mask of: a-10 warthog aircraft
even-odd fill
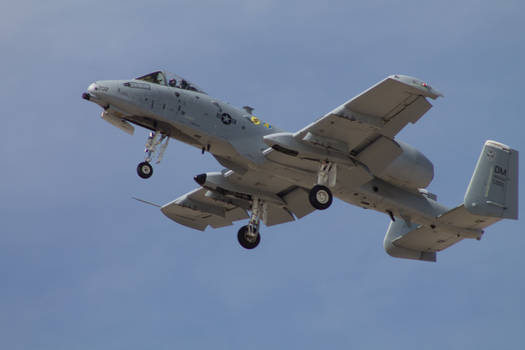
[[[499,142],[486,141],[473,174],[462,204],[452,209],[439,204],[435,195],[425,190],[433,178],[433,164],[420,152],[411,146],[395,139],[398,132],[409,123],[415,123],[432,105],[427,101],[443,95],[419,79],[402,75],[392,75],[296,132],[286,132],[254,116],[250,107],[237,108],[211,97],[189,81],[168,72],[158,71],[135,79],[98,81],[90,85],[82,97],[101,106],[103,119],[126,132],[133,134],[133,124],[152,130],[146,143],[145,160],[137,166],[139,177],[148,178],[154,173],[151,164],[154,156],[161,160],[170,138],[185,142],[213,155],[225,170],[194,176],[199,187],[160,207],[165,215],[180,224],[202,231],[209,226],[215,228],[231,225],[234,221],[247,219],[249,223],[238,230],[238,240],[244,248],[253,249],[260,243],[260,221],[269,226],[289,222],[313,212],[329,208],[334,196],[348,203],[387,214],[391,220],[384,241],[384,249],[393,257],[436,261],[436,253],[466,238],[480,239],[486,227],[504,218],[518,219],[518,152]]]

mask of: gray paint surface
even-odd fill
[[[516,349],[522,346],[524,322],[522,256],[525,244],[522,221],[503,220],[489,229],[480,242],[465,241],[441,253],[438,265],[389,258],[380,244],[389,221],[388,216],[338,201],[325,213],[314,213],[292,223],[265,229],[260,249],[251,254],[234,244],[233,230],[241,224],[201,233],[166,220],[156,209],[134,201],[132,195],[163,204],[194,187],[193,175],[220,168],[211,155],[172,141],[151,182],[138,179],[133,168],[141,157],[146,133],[138,127],[133,138],[101,121],[99,108],[78,98],[90,80],[133,76],[164,66],[194,80],[208,93],[236,106],[253,105],[256,115],[289,131],[307,124],[392,72],[402,72],[427,79],[446,95],[419,122],[404,129],[398,137],[421,150],[435,165],[435,178],[427,190],[439,194],[439,201],[450,207],[461,203],[484,141],[492,138],[523,151],[522,76],[524,57],[522,2],[343,2],[256,2],[125,2],[42,2],[28,1],[1,4],[2,106],[4,163],[10,170],[1,176],[0,299],[3,348],[20,349],[268,348],[333,349],[422,347],[426,349]]]
[[[503,218],[517,219],[518,165],[518,152],[505,145],[491,141],[486,142],[465,197],[465,205],[449,210],[436,202],[436,196],[423,189],[429,185],[434,176],[434,165],[417,149],[394,138],[406,124],[417,122],[431,107],[427,98],[434,99],[444,96],[422,80],[404,75],[391,75],[296,133],[287,133],[251,114],[251,108],[238,109],[193,88],[191,84],[179,77],[170,80],[171,73],[158,71],[132,80],[105,80],[92,83],[82,97],[99,105],[113,118],[106,121],[128,133],[128,126],[117,123],[132,123],[180,140],[210,153],[229,170],[199,175],[195,179],[203,188],[186,194],[163,206],[161,210],[166,216],[180,224],[202,231],[209,226],[216,228],[232,225],[234,221],[250,218],[251,223],[259,219],[253,206],[262,199],[262,222],[268,226],[289,222],[315,211],[307,196],[298,201],[299,194],[311,191],[315,184],[330,186],[335,196],[348,203],[388,214],[392,220],[384,239],[385,250],[394,257],[432,261],[436,261],[436,253],[466,238],[481,238],[484,228]],[[325,174],[320,170],[327,161],[331,170]]]

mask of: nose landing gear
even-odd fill
[[[168,144],[169,138],[166,134],[157,131],[155,132],[150,132],[145,147],[145,161],[138,164],[137,169],[137,173],[141,178],[146,179],[152,176],[153,172],[153,168],[150,163],[152,159],[158,145],[162,143],[157,159],[156,164],[159,164],[161,161]]]

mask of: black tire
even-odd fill
[[[315,209],[322,210],[329,208],[332,203],[333,199],[332,193],[331,193],[330,189],[325,186],[321,185],[316,185],[310,190],[309,195],[309,200],[311,204]]]
[[[257,234],[255,241],[251,241],[247,239],[248,227],[249,226],[245,225],[240,228],[238,232],[238,240],[241,246],[246,249],[253,249],[259,245],[260,241],[260,234]]]
[[[153,173],[153,169],[151,165],[147,162],[141,162],[137,167],[137,173],[141,178],[146,179],[152,176]]]

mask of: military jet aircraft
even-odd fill
[[[103,107],[101,118],[131,135],[135,125],[151,130],[145,149],[145,160],[137,166],[138,175],[146,180],[154,173],[151,163],[156,156],[159,163],[171,138],[184,142],[212,155],[224,167],[223,171],[200,174],[194,177],[199,187],[160,207],[163,214],[180,224],[203,231],[209,226],[216,228],[231,225],[234,221],[249,220],[238,232],[238,240],[243,248],[252,249],[259,245],[261,220],[267,227],[289,222],[318,210],[329,209],[334,196],[348,203],[387,214],[391,221],[384,239],[384,248],[390,256],[436,262],[436,253],[466,238],[480,239],[486,227],[504,218],[518,219],[518,151],[498,142],[486,140],[462,204],[452,209],[439,204],[435,195],[425,189],[434,177],[433,164],[413,147],[394,138],[407,124],[417,122],[432,106],[427,99],[436,99],[443,95],[422,80],[402,75],[390,76],[296,132],[287,132],[253,115],[253,109],[247,106],[239,109],[210,96],[190,81],[165,71],[157,71],[134,79],[95,81],[82,97]]]

